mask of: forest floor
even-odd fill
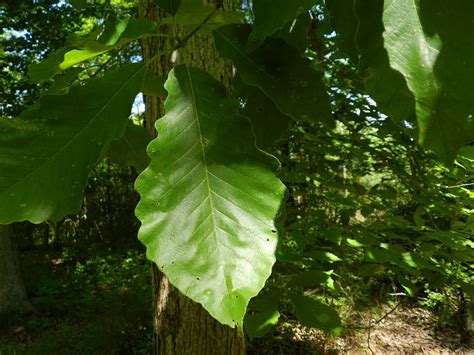
[[[434,314],[426,309],[410,306],[392,307],[384,305],[374,309],[370,312],[362,312],[357,314],[353,320],[352,328],[346,330],[345,334],[339,337],[329,337],[319,330],[305,328],[293,321],[288,320],[279,325],[273,334],[252,343],[250,354],[260,355],[295,354],[347,354],[351,355],[364,354],[474,354],[474,347],[461,343],[461,335],[452,327],[448,326],[440,327]],[[372,324],[369,332],[368,324]],[[374,316],[374,310],[378,314]],[[383,316],[379,317],[382,312]]]
[[[32,354],[150,354],[152,343],[150,288],[150,268],[141,251],[136,249],[122,250],[90,251],[73,256],[70,252],[32,251],[22,254],[22,266],[26,287],[35,310],[33,314],[7,319],[0,319],[0,355],[25,353]],[[320,331],[301,327],[297,322],[284,318],[274,331],[263,338],[249,342],[248,353],[261,355],[366,354],[474,354],[474,349],[461,345],[459,333],[453,325],[445,322],[443,327],[433,312],[416,305],[409,306],[405,304],[398,307],[374,304],[357,311],[350,310],[344,315],[346,330],[342,337],[329,337]],[[368,324],[372,324],[369,337]]]

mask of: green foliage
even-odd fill
[[[253,11],[255,16],[255,20],[252,32],[249,37],[246,49],[250,52],[260,47],[266,38],[271,36],[275,32],[280,29],[289,22],[293,22],[297,16],[307,11],[314,6],[314,0],[290,1],[284,0],[253,0]]]
[[[474,75],[472,66],[467,64],[473,59],[471,48],[474,44],[473,39],[469,36],[458,35],[472,31],[472,22],[469,14],[474,11],[473,4],[470,0],[463,0],[452,6],[442,1],[438,1],[427,3],[423,1],[375,1],[359,2],[353,6],[351,1],[328,1],[333,17],[336,30],[342,33],[341,44],[343,49],[349,53],[366,81],[367,90],[377,100],[384,111],[395,119],[410,122],[417,130],[412,134],[422,145],[434,151],[444,163],[449,164],[454,160],[459,148],[471,142],[474,135],[474,122],[471,117],[474,110],[473,84],[470,78]],[[455,14],[459,14],[455,26],[450,25],[450,19]]]
[[[82,194],[91,170],[98,161],[104,148],[110,141],[118,139],[123,135],[133,101],[140,89],[143,81],[144,67],[138,64],[132,64],[119,70],[112,71],[102,78],[93,80],[83,87],[74,87],[65,95],[44,95],[37,106],[24,112],[18,120],[2,119],[0,123],[0,160],[2,175],[0,181],[0,197],[2,201],[0,208],[0,222],[5,224],[15,221],[28,220],[37,223],[47,220],[59,220],[68,214],[76,212],[82,203]]]
[[[271,99],[281,112],[297,120],[313,120],[327,123],[331,122],[328,97],[322,82],[320,73],[313,69],[309,60],[301,56],[295,48],[286,44],[283,40],[275,39],[268,39],[262,47],[250,53],[245,52],[245,47],[251,32],[251,25],[226,25],[213,32],[216,46],[222,56],[231,60],[236,67],[243,82],[248,85],[256,86],[261,90]]]
[[[28,251],[21,254],[26,286],[36,313],[0,321],[0,352],[5,353],[88,353],[131,352],[138,354],[148,354],[152,346],[151,331],[151,305],[149,301],[150,288],[149,277],[149,265],[142,252],[132,248],[123,248],[116,250],[97,249],[84,251],[83,255],[75,255],[75,246],[62,252],[43,250]]]
[[[39,82],[50,79],[59,73],[75,65],[111,50],[124,45],[145,35],[154,33],[156,30],[156,23],[128,17],[122,20],[114,20],[107,24],[100,36],[96,39],[97,33],[93,32],[88,37],[84,38],[74,39],[68,46],[64,47],[49,55],[47,59],[39,63],[31,65],[29,69],[30,78],[35,82]]]
[[[238,114],[238,103],[226,97],[224,87],[207,73],[185,66],[178,66],[171,72],[165,85],[168,95],[165,105],[166,114],[157,124],[158,138],[151,143],[148,150],[152,163],[137,180],[136,187],[142,198],[136,212],[142,224],[138,238],[147,246],[147,254],[169,278],[171,282],[190,298],[200,303],[216,318],[223,323],[241,328],[248,301],[260,291],[273,266],[277,237],[274,221],[281,204],[285,189],[275,176],[272,166],[274,158],[256,149],[249,122]]]
[[[143,171],[148,165],[150,161],[146,153],[146,146],[150,143],[151,138],[142,127],[134,123],[130,120],[127,124],[123,136],[118,140],[111,142],[107,149],[106,155],[110,162],[117,164],[123,167],[127,167],[132,166],[139,172]]]
[[[147,95],[166,97],[166,115],[157,122],[158,137],[147,148],[151,162],[135,184],[142,198],[135,212],[143,224],[138,235],[147,248],[147,254],[182,292],[202,305],[220,322],[240,328],[250,299],[262,289],[276,259],[274,272],[262,294],[251,302],[245,320],[250,337],[262,337],[284,312],[297,318],[302,324],[339,335],[344,325],[331,305],[350,294],[368,294],[371,283],[388,284],[412,297],[450,287],[472,293],[474,210],[472,144],[474,140],[472,69],[472,1],[462,0],[453,4],[440,1],[325,1],[254,1],[250,23],[240,25],[244,13],[224,11],[221,7],[195,0],[155,2],[171,15],[154,23],[132,18],[113,22],[71,42],[31,69],[35,80],[46,80],[67,69],[35,107],[23,113],[17,120],[1,119],[0,138],[0,222],[56,220],[78,210],[87,177],[110,141],[108,158],[142,169],[147,163],[141,154],[147,141],[136,125],[125,128],[133,99],[141,89]],[[159,36],[178,52],[195,33],[202,34],[214,29],[212,39],[221,57],[231,61],[236,70],[231,99],[221,84],[205,72],[181,64],[170,73],[163,91],[164,77],[157,77],[138,63],[109,72],[106,50],[118,52],[136,39],[151,35]],[[276,160],[263,147],[281,159],[280,176],[291,192],[287,205],[283,207],[284,187],[275,176]],[[159,31],[183,25],[187,34],[181,40]],[[101,65],[93,75],[83,73],[87,61]],[[432,150],[445,165],[440,163],[422,147]],[[87,83],[78,83],[74,75]],[[100,78],[86,81],[97,74]]]
[[[179,9],[179,8],[181,4],[181,0],[154,0],[155,3],[168,13],[172,15],[175,15]]]

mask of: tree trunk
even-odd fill
[[[243,338],[238,335],[237,330],[223,325],[213,319],[203,307],[184,296],[170,284],[167,278],[153,264],[153,268],[154,340],[155,346],[154,353],[162,355],[183,355],[187,354],[198,355],[239,355],[245,353],[245,343]],[[185,48],[180,50],[176,59],[178,63],[184,63],[207,70],[229,88],[232,76],[232,68],[231,64],[220,59],[212,44],[212,40],[206,36],[199,35],[192,38],[187,44]],[[156,135],[154,128],[154,123],[156,119],[163,115],[163,103],[160,99],[152,97],[145,97],[145,126],[151,134]],[[168,50],[175,45],[171,41],[161,37],[146,38],[142,43],[144,60],[148,61],[158,53]],[[163,17],[163,12],[153,4],[153,0],[141,0],[139,8],[140,17],[149,20],[158,20]],[[153,61],[148,67],[158,75],[167,75],[172,66],[171,53]],[[172,32],[168,27],[164,32]]]
[[[12,227],[8,226],[0,225],[0,318],[9,313],[25,313],[31,310],[32,308],[26,297],[26,292],[21,277],[17,255],[17,251],[13,240]]]

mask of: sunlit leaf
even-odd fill
[[[226,97],[224,87],[207,73],[183,65],[177,67],[171,72],[165,85],[168,95],[165,105],[166,115],[157,122],[158,137],[149,145],[148,153],[152,161],[150,166],[141,174],[135,186],[142,197],[135,213],[142,222],[138,238],[147,246],[147,254],[169,278],[171,282],[187,296],[200,303],[219,321],[232,327],[237,326],[241,329],[248,301],[260,291],[269,275],[274,262],[277,242],[277,233],[274,221],[286,190],[274,173],[275,159],[256,148],[249,120],[238,114],[238,103]]]
[[[157,26],[155,22],[131,18],[129,17],[124,19],[108,23],[100,36],[96,39],[91,36],[85,39],[77,41],[52,53],[43,61],[29,66],[29,74],[32,81],[39,82],[47,80],[59,73],[75,65],[99,55],[129,42],[140,38],[145,35],[154,33]]]

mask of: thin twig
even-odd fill
[[[372,355],[374,355],[375,354],[370,345],[371,332],[372,328],[381,322],[392,313],[400,306],[403,301],[403,299],[401,299],[395,306],[386,313],[379,319],[375,322],[373,323],[371,323],[369,319],[369,325],[367,328],[367,344],[368,348]]]

